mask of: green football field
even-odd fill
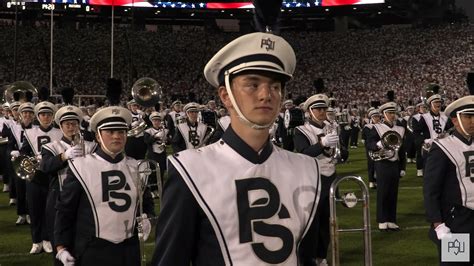
[[[437,265],[436,247],[428,238],[428,222],[425,223],[422,193],[422,179],[415,175],[415,164],[408,164],[407,175],[400,180],[398,204],[398,222],[402,230],[398,232],[378,232],[375,217],[376,190],[370,190],[370,201],[373,265],[401,265],[405,266],[414,265]],[[8,206],[8,193],[0,193],[0,266],[15,265],[52,265],[52,256],[48,254],[30,255],[31,241],[29,226],[15,226],[16,217],[16,208]],[[342,233],[339,242],[341,247],[340,251],[341,265],[363,265],[363,239],[361,233]],[[361,175],[366,181],[367,175],[364,148],[350,149],[350,162],[338,166],[338,175]],[[341,228],[358,227],[363,224],[361,204],[351,209],[338,206],[338,220]],[[146,243],[146,251],[150,262],[154,240],[152,236]],[[351,183],[341,184],[341,192],[355,191],[355,185]]]

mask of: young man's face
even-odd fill
[[[321,107],[317,107],[315,108],[310,108],[311,115],[311,119],[315,122],[322,122],[327,119],[327,108]]]
[[[190,121],[190,122],[194,123],[197,122],[198,116],[198,111],[189,111],[186,113],[188,118]]]
[[[130,107],[130,111],[134,113],[137,113],[139,109],[139,105],[137,104],[131,104]]]
[[[441,105],[442,105],[441,101],[435,101],[431,103],[431,110],[435,113],[439,113],[441,109]]]
[[[460,121],[456,118],[453,118],[452,120],[455,127],[458,132],[464,133],[461,128],[460,122],[463,122],[462,123],[464,129],[469,135],[470,136],[474,136],[474,114],[460,114]]]
[[[181,112],[182,108],[182,105],[180,104],[175,104],[173,107],[176,113],[177,112]]]
[[[61,128],[63,132],[63,134],[66,138],[71,139],[78,131],[79,133],[79,121],[77,120],[67,120],[61,122]]]
[[[29,112],[21,112],[21,116],[22,122],[24,125],[28,125],[32,123],[34,118],[34,114],[35,113],[27,111]]]
[[[40,125],[44,128],[46,128],[50,126],[53,120],[53,114],[48,112],[44,113],[42,113],[38,114],[38,119],[40,123]]]
[[[422,114],[427,112],[427,110],[426,106],[422,105],[423,106],[420,106],[419,111],[421,114],[422,112]]]
[[[160,128],[161,126],[161,120],[159,119],[152,119],[151,121],[154,128]]]
[[[375,123],[379,123],[381,119],[380,115],[373,115],[371,118],[374,124]]]
[[[112,153],[117,154],[123,151],[125,146],[127,137],[127,133],[126,130],[122,129],[103,129],[105,130],[100,130],[99,134],[101,134],[102,142],[100,139],[98,133],[96,138],[98,142],[100,142],[101,146],[104,150],[108,150]]]
[[[251,122],[258,125],[266,125],[273,123],[279,112],[281,101],[282,82],[271,75],[251,74],[243,74],[236,77],[232,80],[232,89],[235,100],[243,115]],[[227,103],[227,108],[233,112],[236,112],[231,103]]]
[[[395,121],[396,117],[396,112],[391,111],[387,111],[383,113],[385,114],[384,115],[385,121],[392,123]]]

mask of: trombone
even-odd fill
[[[145,241],[143,235],[143,223],[144,219],[142,218],[143,210],[143,196],[146,186],[146,182],[149,178],[143,178],[141,176],[148,177],[155,172],[157,183],[159,198],[160,202],[162,198],[162,185],[159,164],[153,160],[145,159],[138,162],[137,166],[138,172],[137,170],[136,186],[139,206],[138,207],[139,214],[137,218],[137,229],[139,237],[140,251],[140,260],[141,266],[145,266],[147,259],[145,251]],[[152,217],[145,218],[151,222],[155,219]],[[153,165],[155,169],[152,169],[150,165]]]
[[[364,266],[372,266],[371,239],[370,212],[369,207],[369,193],[366,185],[360,176],[345,176],[337,178],[331,185],[330,190],[330,225],[331,241],[332,265],[335,266],[340,266],[339,249],[339,234],[345,232],[362,232],[364,236]],[[355,207],[358,202],[363,202],[363,218],[364,224],[362,228],[358,228],[340,229],[337,221],[336,202],[342,202],[344,206],[350,208]],[[340,183],[347,180],[355,181],[362,192],[362,198],[358,198],[354,193],[348,193],[341,198],[336,194]]]

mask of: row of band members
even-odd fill
[[[228,126],[219,142],[199,152],[180,152],[168,158],[170,166],[158,225],[153,265],[216,265],[231,264],[252,265],[256,263],[324,265],[329,243],[329,186],[336,177],[337,150],[340,145],[337,126],[326,118],[330,100],[323,94],[316,94],[307,99],[302,108],[309,113],[309,119],[295,129],[293,138],[296,151],[310,156],[303,156],[276,148],[269,143],[269,131],[273,123],[273,107],[280,104],[281,86],[294,72],[295,56],[288,58],[291,47],[280,37],[259,33],[243,36],[223,49],[233,51],[230,55],[218,53],[206,68],[205,76],[212,85],[219,88],[219,95],[233,110],[232,128]],[[133,123],[133,113],[121,107],[109,107],[99,110],[89,121],[91,131],[96,133],[94,142],[76,140],[84,137],[76,136],[83,118],[82,110],[73,106],[65,106],[55,112],[53,104],[44,102],[34,106],[30,103],[12,103],[10,107],[14,118],[3,123],[2,137],[9,137],[5,155],[16,157],[21,154],[30,154],[40,159],[40,167],[32,183],[14,177],[17,203],[20,224],[26,217],[28,205],[32,225],[33,253],[40,248],[51,252],[51,240],[57,263],[92,265],[139,265],[138,238],[135,225],[137,194],[135,189],[136,159],[124,156],[127,131]],[[374,162],[377,179],[377,222],[380,230],[399,230],[396,219],[396,208],[399,178],[405,174],[405,150],[402,144],[392,157]],[[378,108],[378,112],[384,119],[383,123],[376,123],[376,110],[368,116],[374,121],[365,141],[368,150],[377,152],[385,148],[381,138],[387,131],[397,132],[404,139],[405,129],[397,124],[395,102],[387,102]],[[195,148],[201,145],[203,136],[197,141],[192,141],[198,132],[197,109],[188,103],[188,121],[177,125],[173,139],[179,134]],[[230,66],[219,61],[223,55],[240,58],[259,64],[259,69],[237,69],[232,84],[237,88],[232,92],[228,84],[232,73],[213,71],[212,67]],[[419,124],[425,123],[424,143],[430,144],[445,128],[447,123],[438,112],[420,115]],[[151,187],[144,187],[142,226],[145,235],[149,234],[151,226],[148,217],[155,217],[151,188],[155,182],[151,181]],[[270,57],[245,57],[263,48],[290,65],[279,66],[283,70],[278,70]],[[160,146],[167,131],[149,133],[153,142]],[[259,44],[248,51],[235,48],[250,41]],[[309,193],[301,193],[296,200],[284,192],[300,192],[303,187],[310,188]],[[228,204],[237,208],[237,213],[229,216],[224,207]],[[180,124],[193,126],[184,131],[179,130]],[[257,111],[248,111],[251,103],[256,105]],[[257,190],[264,190],[268,196],[262,198]],[[35,115],[40,126],[31,125]],[[435,106],[438,101],[428,99],[428,104]],[[162,120],[159,114],[154,118],[152,113],[150,120]],[[59,129],[51,127],[53,117]],[[235,189],[227,183],[229,179],[235,183]],[[284,46],[273,46],[274,39]],[[286,178],[297,173],[298,179]],[[246,178],[234,180],[236,174]],[[98,182],[97,169],[102,174]],[[141,133],[128,137],[136,139]],[[11,165],[7,171],[13,176]],[[301,206],[298,201],[308,203]],[[417,126],[412,122],[414,132]],[[26,196],[19,194],[26,191]]]

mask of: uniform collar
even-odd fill
[[[308,121],[310,125],[314,126],[320,129],[323,129],[325,125],[324,120],[322,124],[323,125],[320,125],[315,122],[311,119],[308,120]]]
[[[54,126],[50,125],[49,127],[45,128],[44,128],[41,126],[39,126],[40,130],[44,132],[49,132],[52,128]]]
[[[249,161],[254,164],[261,164],[265,162],[270,156],[273,150],[273,146],[269,139],[263,148],[259,153],[255,151],[243,140],[233,131],[232,127],[228,127],[228,128],[224,133],[222,138],[229,146],[243,157]]]
[[[21,122],[21,125],[22,129],[31,129],[32,128],[32,124],[31,122],[28,126],[24,126]]]
[[[98,147],[96,154],[101,157],[105,160],[111,163],[117,163],[121,161],[124,157],[123,153],[118,154],[115,158],[113,158],[105,152],[103,151],[101,147]]]
[[[68,139],[63,135],[61,139],[62,141],[70,145],[72,144],[72,141]]]
[[[437,114],[436,114],[431,110],[430,109],[430,114],[435,117],[440,116],[441,112],[440,112]]]
[[[472,143],[472,137],[468,139],[463,135],[456,130],[455,130],[453,134],[456,138],[457,138],[462,142],[465,144],[470,146]]]
[[[395,124],[395,121],[391,123],[393,124],[391,126],[388,122],[384,121],[383,124],[384,124],[390,128],[393,128]]]

